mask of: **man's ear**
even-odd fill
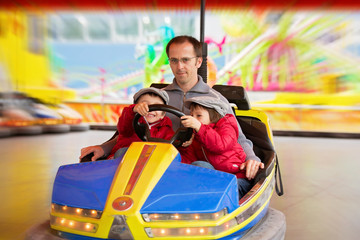
[[[196,67],[199,68],[200,68],[201,65],[203,60],[202,57],[198,57],[196,63]]]

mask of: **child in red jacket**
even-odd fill
[[[239,135],[236,118],[231,114],[227,114],[227,106],[221,101],[213,97],[202,96],[188,99],[184,103],[190,110],[191,116],[185,116],[181,117],[181,123],[186,127],[194,128],[194,136],[191,143],[186,144],[182,146],[190,145],[186,147],[179,148],[182,158],[182,162],[202,167],[219,170],[225,172],[231,173],[236,175],[238,180],[238,186],[240,198],[246,194],[252,188],[252,183],[246,177],[244,168],[245,164],[246,155],[242,147],[237,141]]]
[[[141,123],[149,124],[151,138],[162,138],[168,140],[174,135],[171,119],[167,117],[163,111],[155,111],[149,112],[148,105],[157,104],[167,104],[169,100],[168,94],[163,90],[151,87],[142,89],[134,95],[134,104],[124,108],[117,124],[117,128],[119,135],[115,144],[112,148],[108,149],[100,145],[91,146],[81,149],[81,154],[80,159],[90,153],[94,153],[93,161],[102,156],[108,156],[107,159],[122,157],[132,142],[138,141],[142,141],[137,135],[134,130],[132,123],[136,113],[138,113],[144,117],[139,119],[140,124]]]

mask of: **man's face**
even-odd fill
[[[178,84],[180,87],[188,84],[192,85],[197,83],[197,69],[201,66],[202,58],[196,56],[195,51],[191,43],[185,42],[186,43],[177,44],[173,43],[169,49],[169,59],[172,59],[176,61],[170,61],[170,66]]]

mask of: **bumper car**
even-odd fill
[[[76,111],[68,106],[64,104],[56,104],[58,105],[53,105],[53,109],[56,110],[58,114],[59,114],[63,117],[64,123],[70,126],[70,131],[86,131],[90,129],[90,125],[86,123],[83,122],[83,117]]]
[[[54,104],[46,103],[36,98],[30,98],[33,103],[34,111],[40,122],[47,132],[51,132],[52,133],[57,132],[80,131],[85,131],[90,129],[90,126],[87,124],[82,122],[84,118],[76,111],[64,104]]]
[[[91,127],[87,124],[82,122],[82,117],[78,112],[63,104],[52,104],[46,103],[38,98],[30,97],[23,93],[19,92],[11,92],[9,93],[4,93],[0,95],[0,113],[3,119],[0,123],[1,136],[7,136],[9,131],[13,135],[33,135],[43,133],[65,133],[71,131],[86,131]]]
[[[11,128],[7,127],[6,126],[4,123],[3,117],[0,116],[0,138],[8,137],[13,135],[14,133]]]
[[[1,120],[0,125],[1,133],[0,137],[6,137],[16,135],[37,135],[43,133],[42,127],[37,125],[37,118],[28,110],[32,108],[31,107],[28,101],[23,101],[23,99],[19,97],[17,93],[8,93],[0,93],[0,114]]]
[[[47,104],[46,104],[39,99],[35,98],[27,97],[27,101],[31,102],[31,107],[32,105],[31,111],[36,118],[37,120],[37,124],[43,128],[43,132],[46,133],[65,133],[70,131],[70,126],[64,123],[64,119],[57,111],[53,109]]]
[[[255,178],[253,187],[246,195],[239,199],[236,175],[181,163],[181,157],[175,146],[186,140],[192,130],[182,128],[178,129],[170,141],[150,138],[147,127],[138,123],[139,115],[134,118],[134,129],[143,142],[133,142],[122,159],[117,159],[91,162],[83,162],[61,166],[54,181],[50,214],[51,229],[59,236],[66,239],[165,239],[169,240],[182,239],[243,239],[251,229],[262,221],[268,212],[270,199],[275,189],[282,196],[281,178],[268,119],[265,113],[250,108],[246,92],[242,87],[224,86],[213,86],[234,104],[234,112],[245,134],[253,143],[254,150],[266,167],[260,170]],[[150,110],[160,110],[172,113],[179,117],[183,115],[179,110],[163,105],[151,105]]]

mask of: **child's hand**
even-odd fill
[[[103,156],[104,156],[104,150],[98,145],[94,146],[92,146],[86,147],[81,149],[81,154],[79,158],[80,160],[87,155],[91,153],[95,154],[94,155],[91,159],[91,161],[95,161],[99,158]]]
[[[191,145],[193,141],[194,135],[193,133],[192,136],[189,141],[184,142],[182,145],[182,147],[187,147]]]
[[[186,116],[182,116],[181,118],[181,122],[184,127],[192,128],[197,132],[199,131],[201,126],[201,122],[199,121],[195,118],[191,116],[187,115]]]
[[[137,104],[136,104],[133,109],[134,112],[138,113],[143,116],[146,116],[149,112],[149,108],[147,103],[146,102],[142,102]]]

